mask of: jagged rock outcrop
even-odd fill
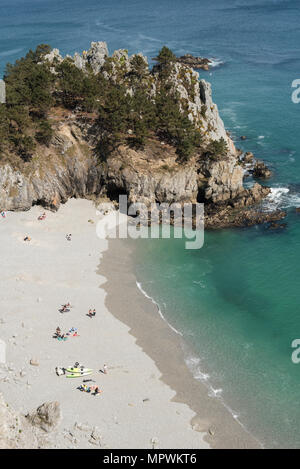
[[[182,108],[188,107],[189,113],[189,117],[203,132],[206,141],[224,139],[227,143],[229,148],[229,152],[235,154],[236,150],[232,141],[227,134],[222,120],[219,115],[218,109],[212,98],[212,94],[211,85],[204,80],[199,80],[199,73],[185,63],[175,63],[168,79],[172,89],[178,93],[182,103]],[[148,59],[142,54],[133,54],[130,58],[126,49],[115,50],[110,58],[106,42],[92,42],[89,51],[84,51],[81,55],[76,53],[73,58],[74,64],[79,68],[84,70],[88,63],[96,74],[100,72],[109,80],[116,81],[128,85],[128,93],[131,94],[135,91],[129,85],[128,75],[133,69],[133,59],[137,56],[141,57],[144,61],[146,66],[148,66]],[[155,66],[145,79],[145,83],[149,90],[150,95],[154,98],[159,87],[159,66]],[[58,59],[59,63],[62,59],[57,49],[53,49],[50,54],[46,55],[45,59],[52,62]],[[109,59],[109,72],[106,67],[102,72],[103,66],[108,63],[105,59]]]
[[[194,56],[190,54],[185,54],[185,55],[178,57],[177,60],[178,62],[193,68],[197,69],[201,69],[206,71],[210,70],[211,60],[207,58],[199,57]]]
[[[38,160],[27,163],[20,169],[14,169],[8,162],[0,167],[0,208],[7,210],[27,210],[35,203],[56,210],[60,204],[65,202],[71,197],[81,197],[100,192],[101,184],[97,162],[89,148],[82,138],[80,130],[72,125],[62,125],[56,133],[49,148]]]
[[[152,142],[152,146],[144,151],[138,151],[124,147],[120,147],[117,153],[113,154],[108,160],[103,175],[103,180],[105,180],[105,184],[103,189],[108,196],[113,198],[120,193],[127,194],[129,203],[134,203],[138,201],[149,205],[156,202],[160,203],[165,202],[170,203],[184,201],[195,201],[197,198],[198,187],[197,180],[197,172],[193,163],[182,165],[176,163],[176,156],[173,148],[168,146],[161,148],[161,144]]]
[[[108,50],[107,45],[105,42],[92,42],[90,48],[87,52],[83,54],[83,57],[92,68],[94,72],[94,73],[98,73],[101,69],[105,62],[106,56],[107,58],[109,54]]]
[[[34,448],[38,448],[38,439],[32,427],[25,417],[19,414],[9,407],[7,403],[4,400],[2,395],[0,393],[0,449]]]
[[[216,203],[228,200],[233,199],[242,194],[244,190],[243,183],[244,172],[242,167],[238,165],[235,157],[229,155],[224,160],[212,161],[205,159],[202,163],[200,159],[199,185],[200,201],[212,203]]]
[[[78,108],[71,112],[65,110],[59,121],[54,115],[54,136],[49,147],[39,147],[36,156],[30,161],[16,167],[7,160],[0,165],[0,210],[27,210],[34,204],[40,204],[55,210],[70,197],[86,197],[92,195],[106,195],[112,199],[118,200],[119,194],[127,194],[129,203],[138,201],[149,205],[155,202],[205,202],[209,225],[223,226],[218,217],[218,213],[226,210],[227,224],[234,224],[234,217],[238,220],[238,226],[245,220],[266,220],[270,215],[255,215],[253,210],[247,219],[244,208],[260,202],[269,193],[269,189],[256,184],[252,189],[244,189],[243,180],[247,169],[257,177],[267,177],[269,169],[261,162],[256,162],[252,153],[247,153],[243,156],[236,148],[225,128],[217,107],[212,98],[211,85],[204,80],[199,80],[199,73],[183,63],[174,63],[167,78],[169,86],[178,95],[181,109],[188,110],[188,117],[201,132],[204,146],[214,141],[224,140],[227,145],[227,151],[221,155],[210,156],[201,151],[187,162],[178,162],[178,158],[173,147],[153,136],[142,151],[134,150],[125,145],[121,146],[104,161],[99,163],[95,150],[95,143],[98,129],[91,116],[83,119]],[[140,53],[129,57],[126,49],[117,50],[109,57],[106,42],[93,42],[89,50],[81,54],[76,53],[73,58],[69,57],[79,69],[85,70],[89,65],[95,73],[102,73],[105,79],[126,85],[128,94],[135,94],[135,83],[129,78],[134,69],[137,56],[144,65],[144,73],[141,80],[149,95],[154,101],[161,85],[159,64],[149,71],[147,58]],[[58,50],[54,49],[44,57],[53,66],[63,60]],[[239,216],[238,210],[243,210],[243,216]]]
[[[272,172],[270,170],[263,161],[256,161],[256,162],[253,169],[253,177],[260,179],[266,179],[271,177],[272,176]]]
[[[61,413],[59,403],[55,402],[49,402],[42,405],[36,410],[32,412],[26,417],[12,409],[5,401],[1,393],[0,396],[0,449],[34,449],[46,447],[49,445],[46,435],[55,430],[61,419]]]
[[[50,432],[56,428],[59,424],[62,418],[62,416],[59,402],[46,402],[40,406],[34,411],[30,413],[26,416],[27,420],[34,426],[37,427],[46,432]]]

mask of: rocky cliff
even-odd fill
[[[201,132],[203,139],[202,148],[186,162],[179,161],[173,146],[153,135],[141,151],[122,144],[110,154],[106,161],[100,161],[95,150],[95,137],[98,131],[94,116],[81,111],[80,107],[70,112],[54,109],[51,116],[54,135],[49,146],[39,145],[33,158],[29,161],[15,165],[9,157],[0,160],[0,210],[27,210],[35,203],[55,210],[70,197],[105,196],[116,200],[119,194],[127,194],[130,202],[140,201],[148,204],[156,202],[202,202],[206,204],[206,224],[212,228],[248,224],[265,221],[273,217],[281,218],[283,214],[262,214],[260,209],[248,209],[249,206],[256,205],[269,194],[269,189],[256,184],[252,189],[245,189],[243,183],[245,172],[242,158],[227,133],[217,107],[213,101],[210,83],[199,79],[199,74],[186,65],[176,63],[168,77],[169,88],[175,90],[179,98],[182,109],[188,112],[188,117]],[[91,43],[91,49],[69,59],[81,70],[91,67],[94,73],[102,73],[106,80],[127,85],[129,95],[134,95],[135,89],[129,78],[136,55],[129,58],[126,50],[115,51],[110,58],[105,42]],[[152,71],[148,68],[143,80],[148,93],[154,100],[161,85],[159,70],[155,66]],[[214,159],[203,150],[211,142],[217,142],[222,140],[226,143],[226,152]],[[52,65],[64,61],[55,48],[44,59]],[[147,65],[147,58],[139,54],[143,60]]]
[[[0,449],[33,449],[42,448],[48,446],[48,441],[46,435],[53,431],[59,423],[61,416],[59,403],[55,402],[51,402],[43,404],[36,410],[25,416],[12,409],[4,400],[0,393]]]

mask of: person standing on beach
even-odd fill
[[[104,364],[103,369],[103,373],[106,374],[107,374],[108,369],[106,364]]]

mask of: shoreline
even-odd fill
[[[110,312],[119,320],[130,328],[129,333],[136,338],[136,343],[155,363],[161,373],[161,380],[176,393],[172,400],[174,402],[188,405],[195,415],[189,422],[193,430],[205,434],[204,440],[214,449],[234,448],[235,449],[262,448],[262,446],[230,412],[221,401],[208,395],[209,389],[205,384],[195,379],[185,360],[183,348],[184,342],[180,333],[173,328],[159,313],[158,306],[152,298],[139,288],[134,272],[133,248],[128,246],[124,240],[108,240],[109,248],[102,255],[101,263],[98,269],[98,273],[106,276],[107,280],[102,286],[106,293],[105,303]],[[115,295],[115,284],[123,286],[119,291],[119,296]],[[125,312],[130,310],[130,316]]]
[[[114,256],[121,258],[123,254],[115,245],[113,253],[107,241],[96,236],[97,213],[94,204],[87,200],[71,199],[55,213],[48,212],[45,221],[36,220],[45,209],[36,206],[27,212],[10,212],[5,219],[1,219],[1,242],[0,253],[5,269],[0,277],[1,298],[0,337],[7,344],[6,366],[0,366],[0,390],[7,404],[16,411],[26,415],[45,402],[58,401],[62,414],[62,421],[49,435],[36,428],[41,434],[42,444],[38,447],[75,449],[79,448],[128,449],[170,448],[175,449],[205,449],[210,447],[204,440],[204,433],[194,431],[189,423],[195,414],[186,404],[173,402],[175,392],[161,380],[161,373],[152,359],[139,346],[126,325],[110,312],[106,305],[106,294],[103,288],[113,271]],[[83,378],[72,380],[56,375],[55,368],[72,366],[77,361],[95,372],[90,376],[103,392],[97,397],[77,390]],[[76,338],[70,337],[64,343],[52,338],[57,326],[64,332],[75,326],[79,334]],[[69,313],[61,314],[58,310],[60,305],[69,301],[73,307]],[[85,315],[91,307],[98,312],[92,320]],[[113,280],[119,299],[124,288],[117,289],[118,276],[114,276]],[[108,365],[108,375],[100,373],[104,363]],[[72,233],[72,242],[66,241],[66,233]],[[129,311],[125,302],[122,306],[124,315]],[[97,275],[101,253],[101,276]],[[32,237],[30,242],[23,242],[25,235]],[[107,252],[104,269],[103,253]],[[33,359],[37,366],[30,364]]]

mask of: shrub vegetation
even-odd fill
[[[42,44],[37,47],[35,51],[30,50],[25,57],[12,64],[7,65],[4,78],[6,85],[7,103],[0,106],[0,152],[12,151],[27,161],[34,152],[37,143],[48,146],[53,136],[53,132],[49,116],[50,110],[56,106],[69,110],[94,113],[98,139],[97,149],[102,160],[122,142],[139,149],[143,148],[150,136],[156,136],[175,146],[180,159],[185,160],[195,153],[202,141],[201,133],[190,119],[178,95],[173,89],[169,79],[175,65],[176,57],[171,50],[164,46],[158,54],[155,69],[159,74],[159,82],[154,99],[150,92],[152,76],[147,64],[141,55],[136,55],[131,58],[131,72],[122,69],[125,79],[121,80],[106,79],[104,71],[113,72],[115,65],[114,58],[107,58],[102,71],[95,75],[88,65],[85,70],[78,69],[70,58],[51,64],[42,58],[52,50],[50,46]],[[206,153],[213,158],[218,157],[226,152],[226,142],[211,142]]]

